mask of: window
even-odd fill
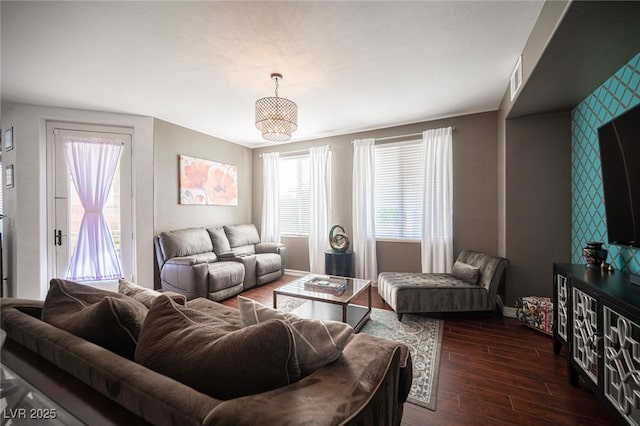
[[[423,149],[421,140],[377,145],[375,149],[375,216],[376,238],[385,239],[420,240],[422,227],[421,222],[423,175]]]
[[[279,181],[280,185],[279,190],[280,230],[282,234],[297,235],[308,235],[310,227],[309,224],[309,154],[301,155],[280,157],[280,177]]]

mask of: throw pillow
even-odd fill
[[[231,248],[223,227],[217,227],[215,228],[206,228],[212,241],[213,246],[213,250],[215,254],[219,256],[223,253],[231,252]]]
[[[57,327],[129,359],[133,357],[139,334],[148,309],[140,302],[114,292],[99,289],[73,282],[59,279],[53,279],[44,303],[42,313],[42,320]]]
[[[452,271],[452,275],[465,281],[473,284],[477,284],[479,280],[481,275],[480,268],[475,266],[464,263],[460,261],[456,260],[453,266]]]
[[[134,299],[142,303],[148,308],[150,308],[153,301],[156,297],[163,293],[150,289],[139,286],[125,279],[120,279],[119,281],[118,292]],[[186,303],[186,296],[173,292],[165,292],[164,294],[168,296],[177,303],[184,306]]]
[[[163,294],[155,299],[144,323],[135,353],[135,361],[161,374],[168,376],[212,397],[225,400],[272,390],[292,383],[299,379],[300,374],[295,353],[292,332],[283,321],[269,321],[255,326],[228,331],[229,324],[197,310],[178,305]]]
[[[293,314],[281,312],[244,297],[237,296],[238,306],[241,318],[241,326],[244,327],[275,319],[286,321],[291,328],[296,344],[295,348],[301,373],[303,377],[324,366],[338,359],[341,355],[342,351],[353,332],[353,328],[347,324],[335,321],[323,321],[315,319],[303,319]]]

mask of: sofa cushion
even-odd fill
[[[147,309],[143,304],[124,295],[60,279],[53,279],[44,303],[42,313],[42,320],[57,327],[127,358],[132,359],[143,322],[147,313]]]
[[[418,312],[445,312],[468,311],[482,311],[494,309],[489,304],[486,289],[479,285],[467,282],[451,274],[441,273],[382,272],[378,276],[378,291],[380,295],[397,313]]]
[[[163,293],[147,288],[139,286],[125,279],[120,279],[119,281],[118,292],[134,299],[142,303],[145,307],[149,308],[156,297]],[[165,292],[165,294],[171,298],[177,303],[184,306],[186,303],[186,298],[184,295],[172,292]]]
[[[291,328],[295,339],[295,348],[302,377],[310,374],[321,367],[338,359],[341,355],[342,351],[353,332],[352,327],[345,323],[334,321],[323,321],[315,319],[303,319],[293,314],[281,312],[263,305],[250,299],[238,296],[238,307],[240,312],[241,326],[245,327],[276,319],[286,321]]]
[[[213,247],[213,251],[219,256],[223,253],[231,252],[231,248],[223,227],[217,227],[215,228],[208,228],[207,231],[209,234],[212,241]]]
[[[467,264],[458,260],[454,264],[451,272],[454,276],[472,284],[477,284],[480,278],[481,273],[479,267]]]
[[[234,261],[227,261],[214,263],[208,265],[208,292],[214,292],[229,288],[239,284],[243,282],[245,273],[245,270],[242,263]]]
[[[478,285],[486,289],[488,291],[496,291],[498,283],[504,275],[504,271],[510,262],[506,259],[501,257],[488,255],[483,253],[470,251],[471,250],[463,250],[456,259],[467,264],[479,267],[481,274],[478,283]]]
[[[276,271],[280,271],[281,267],[281,257],[279,254],[271,253],[262,253],[256,255],[256,272],[257,276],[262,276]]]
[[[232,308],[212,300],[200,297],[187,302],[187,307],[198,311],[214,318],[213,321],[220,330],[233,331],[240,329],[240,315],[238,309]]]
[[[162,248],[165,260],[175,257],[180,257],[193,255],[201,253],[213,252],[213,245],[211,239],[207,231],[203,228],[188,228],[186,229],[162,232],[158,235],[159,241]]]
[[[215,317],[191,308],[179,306],[166,296],[160,296],[154,302],[143,325],[135,355],[136,362],[181,382],[199,391],[219,399],[230,399],[262,392],[288,385],[298,380],[300,375],[291,330],[283,321],[274,320],[230,332],[226,323],[219,324]]]
[[[238,247],[249,245],[254,245],[260,242],[260,238],[258,234],[257,230],[253,224],[242,224],[238,225],[232,225],[224,226],[224,230],[230,244],[231,249]]]

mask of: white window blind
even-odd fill
[[[376,238],[421,240],[422,218],[421,211],[422,207],[423,163],[424,165],[422,140],[414,141],[376,145],[375,152],[375,224]]]
[[[308,235],[309,231],[309,154],[304,155],[286,156],[280,156],[280,186],[279,190],[280,204],[280,230],[282,234],[297,235]]]

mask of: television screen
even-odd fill
[[[640,247],[640,104],[607,123],[598,129],[601,162],[608,237],[609,243],[628,246]]]

